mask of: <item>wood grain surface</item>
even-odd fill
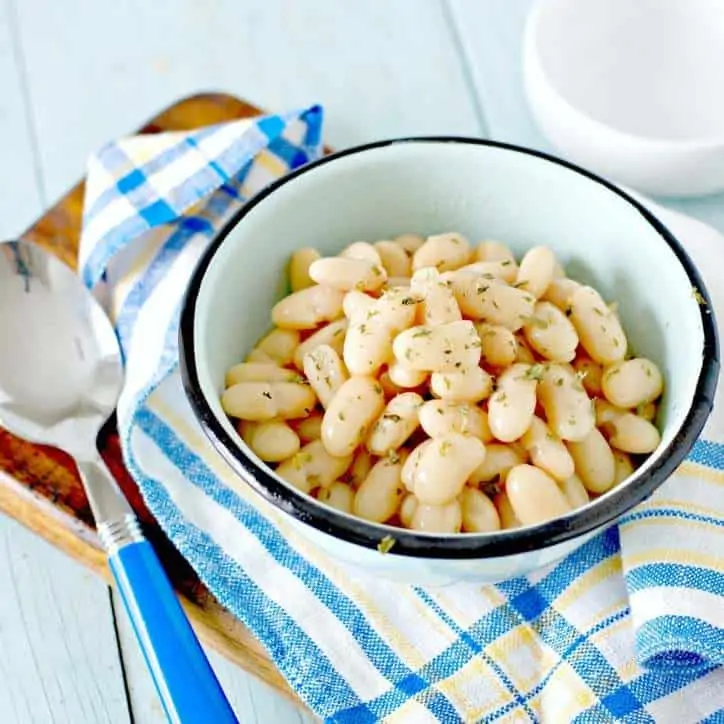
[[[25,442],[0,427],[0,509],[109,581],[110,577],[104,553],[96,536],[88,503],[71,459],[65,454],[54,449]],[[102,432],[99,445],[104,459],[139,516],[145,531],[158,553],[199,636],[229,659],[255,674],[292,699],[296,698],[259,643],[239,621],[224,609],[200,582],[191,568],[167,539],[145,506],[135,483],[124,467],[117,433],[113,419]],[[259,114],[260,110],[245,102],[225,94],[202,94],[187,98],[169,107],[142,127],[140,131],[145,133],[184,130]],[[20,236],[46,248],[75,268],[77,257],[82,215],[84,185],[81,181]]]

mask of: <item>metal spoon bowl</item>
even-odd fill
[[[123,386],[124,374],[117,337],[104,311],[70,268],[37,246],[22,241],[0,242],[0,423],[14,434],[34,442],[52,445],[73,455],[95,518],[98,533],[109,555],[109,564],[169,721],[178,722],[236,722],[235,716],[149,542],[144,537],[132,509],[102,461],[97,450],[97,434],[114,409]]]

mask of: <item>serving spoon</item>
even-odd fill
[[[96,522],[97,532],[109,556],[109,565],[169,721],[181,724],[237,722],[236,718],[150,543],[145,539],[134,512],[101,459],[97,447],[98,432],[114,410],[123,385],[124,376],[119,345],[108,317],[74,272],[55,257],[27,241],[0,242],[0,424],[24,439],[64,450],[74,458]]]

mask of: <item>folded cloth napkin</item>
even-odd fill
[[[89,163],[81,257],[82,274],[88,285],[104,291],[123,347],[128,379],[117,411],[125,460],[159,523],[215,595],[256,634],[293,688],[318,716],[334,722],[464,722],[487,721],[675,722],[724,721],[724,599],[724,444],[723,404],[688,460],[654,497],[555,567],[487,588],[463,582],[437,591],[390,583],[351,572],[304,541],[275,510],[237,481],[205,439],[185,399],[178,376],[176,340],[180,299],[194,264],[216,230],[243,202],[273,179],[320,155],[321,109],[315,106],[303,111],[219,125],[189,133],[128,138],[104,147]],[[724,290],[723,239],[702,225],[668,214],[666,220],[693,254],[713,293]]]

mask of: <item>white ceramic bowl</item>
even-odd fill
[[[533,113],[545,135],[564,156],[620,183],[657,195],[695,195],[724,190],[724,3],[719,0],[538,0],[531,11],[525,32],[523,65],[526,91]]]
[[[302,168],[270,187],[244,208],[213,243],[194,274],[183,307],[180,333],[182,374],[189,399],[210,440],[240,477],[299,526],[302,532],[336,558],[399,580],[431,585],[461,580],[492,581],[524,574],[564,556],[652,492],[685,457],[710,412],[718,371],[718,352],[711,306],[700,306],[692,296],[692,287],[707,295],[698,273],[671,234],[636,202],[598,178],[558,160],[524,149],[468,139],[405,139],[351,149]],[[456,229],[475,240],[489,237],[506,241],[519,255],[536,243],[551,246],[573,277],[595,284],[608,299],[620,302],[620,313],[636,352],[660,363],[667,385],[660,412],[661,446],[629,480],[584,508],[543,525],[492,534],[431,535],[372,523],[332,510],[286,484],[245,445],[219,404],[226,368],[242,359],[268,327],[271,307],[287,290],[285,268],[292,251],[310,244],[332,255],[353,240],[387,238],[406,232],[429,234]],[[378,553],[378,542],[389,534],[397,540],[390,554]]]

